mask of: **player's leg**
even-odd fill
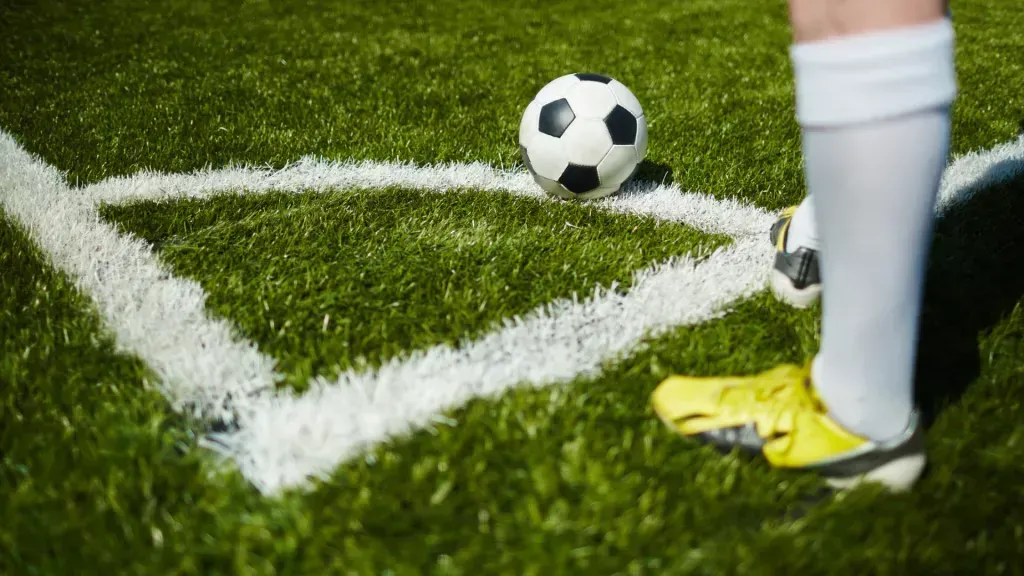
[[[794,41],[797,46],[826,41],[839,38],[884,32],[930,23],[949,17],[949,0],[789,0],[790,19]]]
[[[781,300],[799,308],[806,307],[817,302],[821,292],[820,257],[821,246],[814,206],[813,196],[809,195],[799,204],[784,211],[770,231],[770,240],[777,249],[770,283],[773,293]],[[902,22],[913,22],[934,11],[932,5],[895,6],[885,3],[868,6],[856,3],[833,7],[813,0],[792,0],[791,9],[795,40],[800,43],[831,37],[855,34],[857,29],[897,26]],[[951,17],[947,1],[943,3],[943,10]]]
[[[822,2],[818,0],[792,0],[795,44],[793,52],[798,98],[798,119],[802,127],[806,180],[813,197],[821,240],[821,268],[825,288],[821,350],[814,363],[813,378],[821,396],[839,422],[856,433],[880,441],[895,437],[906,427],[912,408],[912,384],[925,263],[931,242],[935,198],[947,155],[950,125],[949,108],[956,90],[953,66],[953,32],[942,0],[860,0],[856,2]],[[805,9],[811,17],[797,17]]]
[[[796,77],[798,119],[802,129],[806,179],[819,235],[824,286],[822,347],[811,368],[784,367],[753,378],[719,379],[669,378],[651,398],[659,415],[679,431],[726,447],[739,446],[758,450],[777,466],[820,470],[838,486],[866,478],[900,489],[913,484],[924,465],[923,440],[912,407],[912,382],[924,268],[931,237],[934,200],[948,150],[950,104],[955,94],[952,29],[941,0],[790,0],[795,40],[792,55]]]

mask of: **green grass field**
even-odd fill
[[[918,396],[929,417],[929,471],[912,494],[888,495],[870,487],[833,495],[814,477],[794,475],[686,442],[666,431],[647,406],[650,391],[668,374],[746,373],[809,358],[817,348],[818,310],[794,311],[764,292],[736,304],[726,316],[649,339],[643,349],[563,387],[518,389],[447,412],[434,425],[374,447],[303,489],[264,496],[230,463],[198,444],[214,424],[171,410],[146,363],[120,348],[90,299],[31,241],[29,232],[0,209],[0,574],[1013,574],[1024,567],[1024,253],[1024,177],[992,187],[939,223],[932,257],[923,324]],[[79,187],[146,169],[174,173],[235,164],[281,167],[307,154],[337,159],[518,164],[516,132],[525,103],[549,80],[572,71],[599,71],[622,80],[642,101],[650,124],[650,148],[639,175],[775,211],[804,195],[787,47],[790,41],[784,3],[743,0],[542,2],[309,0],[7,1],[0,9],[0,127]],[[597,286],[629,290],[634,272],[676,256],[706,257],[731,239],[635,215],[612,214],[581,203],[542,202],[486,189],[442,195],[393,187],[308,194],[277,192],[104,206],[102,219],[150,243],[173,273],[203,285],[210,315],[227,320],[278,362],[283,386],[304,393],[310,377],[373,369],[394,358],[488,333],[503,321],[556,299],[590,295]],[[1017,0],[954,1],[960,93],[954,112],[954,156],[1011,141],[1024,129],[1024,15]]]

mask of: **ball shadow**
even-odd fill
[[[674,183],[674,177],[672,168],[667,165],[662,163],[658,163],[645,159],[639,163],[631,178],[631,182],[647,182],[666,185]]]

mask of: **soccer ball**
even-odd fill
[[[559,77],[542,88],[526,108],[520,123],[519,142],[522,158],[535,181],[549,194],[566,199],[596,199],[615,193],[631,177],[647,152],[647,124],[641,105],[629,89],[618,81],[599,74],[579,73]]]

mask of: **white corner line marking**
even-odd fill
[[[541,386],[567,383],[578,377],[598,375],[601,368],[636,350],[646,337],[657,336],[674,327],[697,324],[723,315],[729,304],[760,291],[765,286],[773,249],[763,237],[745,237],[698,263],[686,257],[637,274],[632,288],[625,294],[604,290],[583,301],[559,300],[462,347],[438,346],[386,363],[375,372],[359,373],[349,369],[332,382],[318,378],[303,396],[285,392],[252,400],[240,431],[213,439],[236,461],[245,475],[266,494],[304,485],[311,476],[325,478],[343,461],[386,439],[428,425],[434,416],[476,398],[496,395],[518,386]]]
[[[546,201],[551,200],[524,170],[502,170],[480,163],[428,165],[370,161],[328,161],[305,156],[297,162],[280,169],[237,167],[198,171],[190,174],[166,174],[143,172],[133,176],[112,178],[84,188],[81,193],[97,203],[118,204],[145,200],[156,201],[183,198],[202,198],[233,191],[255,194],[270,192],[320,192],[345,189],[376,189],[395,187],[444,193],[475,190],[502,191]],[[617,212],[637,214],[685,224],[704,232],[734,236],[765,233],[761,227],[768,216],[764,211],[732,199],[718,199],[709,195],[682,191],[678,185],[665,185],[644,182],[627,185],[619,194],[587,204]]]
[[[27,153],[10,135],[0,129],[0,206],[20,224],[57,269],[64,271],[82,292],[91,297],[107,327],[113,331],[119,349],[139,356],[156,374],[156,386],[178,411],[188,410],[200,417],[233,420],[232,402],[272,388],[278,378],[273,369],[273,360],[259,353],[254,344],[239,337],[229,322],[210,317],[205,308],[206,293],[198,283],[173,276],[169,268],[162,264],[146,242],[119,233],[100,218],[92,200],[68,187],[59,171]]]
[[[606,209],[684,223],[705,232],[730,235],[735,243],[698,262],[686,256],[638,273],[632,289],[626,295],[603,289],[584,301],[560,300],[504,324],[502,328],[457,348],[440,346],[391,360],[372,373],[345,372],[331,383],[319,377],[304,396],[271,391],[277,378],[272,361],[235,332],[228,322],[208,316],[203,289],[194,282],[174,277],[144,242],[119,233],[97,216],[96,204],[209,196],[227,192],[263,193],[268,191],[313,192],[350,188],[372,189],[391,186],[434,191],[500,190],[541,199],[546,197],[525,172],[503,171],[478,163],[418,167],[409,163],[336,162],[307,158],[279,170],[238,167],[171,175],[145,172],[71,191],[58,171],[25,153],[10,136],[0,130],[0,205],[28,230],[33,239],[94,301],[121,348],[137,354],[157,372],[159,388],[177,409],[190,408],[208,419],[239,415],[240,429],[214,437],[212,445],[234,458],[247,478],[266,494],[306,485],[310,477],[324,477],[344,460],[388,438],[427,425],[432,417],[476,397],[498,394],[513,387],[565,383],[581,375],[590,375],[636,348],[648,336],[722,316],[730,304],[764,288],[772,251],[764,237],[773,216],[760,208],[703,194],[685,193],[676,185],[634,184],[616,196],[591,203]],[[958,158],[945,171],[937,209],[941,213],[983,187],[1024,173],[1024,135],[1013,142]]]

